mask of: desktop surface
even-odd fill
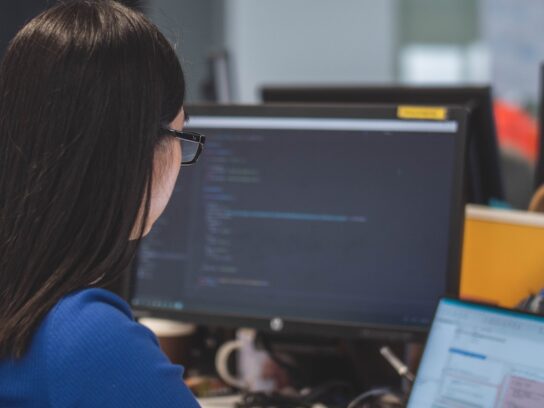
[[[436,303],[442,295],[458,291],[459,243],[462,220],[462,158],[463,154],[462,112],[451,110],[447,121],[397,120],[395,108],[360,109],[256,107],[252,108],[188,107],[191,118],[188,128],[206,135],[207,141],[202,158],[197,165],[182,170],[169,207],[142,244],[138,260],[132,304],[136,310],[156,315],[199,322],[292,331],[305,329],[340,334],[343,329],[364,337],[367,328],[391,328],[423,332],[430,324]]]
[[[535,408],[544,406],[544,316],[531,315],[498,308],[449,299],[445,299],[440,302],[431,330],[408,405],[409,408],[444,407],[514,407]]]

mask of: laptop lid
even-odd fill
[[[544,317],[501,308],[452,299],[442,299],[439,304],[431,329],[419,369],[408,404],[408,408],[443,407],[520,407],[529,408],[544,407]]]

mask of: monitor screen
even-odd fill
[[[473,86],[461,87],[445,86],[441,87],[431,86],[345,86],[341,87],[325,86],[270,86],[262,88],[262,98],[265,103],[362,104],[383,104],[454,105],[463,106],[470,111],[467,127],[468,144],[466,166],[466,199],[469,203],[489,205],[505,199],[494,117],[491,86]]]
[[[428,328],[437,302],[445,292],[456,293],[458,289],[459,250],[462,220],[461,187],[463,155],[462,111],[450,110],[449,119],[441,121],[399,120],[394,108],[357,108],[341,109],[262,107],[217,107],[188,107],[191,116],[188,129],[206,134],[207,138],[203,156],[195,166],[183,168],[169,206],[142,244],[137,265],[132,303],[135,309],[194,321],[288,330],[307,329],[312,331],[335,325],[358,330],[357,335],[362,336],[367,328],[402,328],[410,331]]]
[[[443,407],[480,407],[484,408],[511,407],[539,408],[544,406],[544,316],[532,315],[455,300],[445,299],[440,302],[431,330],[408,405],[409,408]]]

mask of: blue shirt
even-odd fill
[[[151,331],[134,321],[129,305],[119,297],[106,290],[91,288],[72,293],[64,298],[48,313],[35,333],[28,351],[23,358],[15,360],[8,359],[0,360],[0,408],[67,407],[116,407],[155,407],[184,407],[188,408],[199,407],[197,402],[182,380],[183,367],[172,364],[160,350],[155,336]]]

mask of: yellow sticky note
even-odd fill
[[[443,107],[417,106],[398,106],[397,116],[402,119],[434,120],[443,120],[447,119],[447,109]]]

